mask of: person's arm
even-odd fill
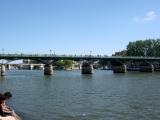
[[[6,105],[4,105],[3,108],[5,110],[12,111],[12,109]]]
[[[6,105],[4,105],[3,107],[2,105],[2,110],[4,113],[8,113],[8,114],[12,113],[12,111],[6,107]]]

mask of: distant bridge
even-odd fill
[[[82,73],[85,74],[92,73],[93,69],[93,65],[91,63],[94,61],[102,60],[104,61],[108,61],[112,63],[113,63],[112,66],[114,72],[117,73],[122,73],[126,72],[127,69],[125,64],[124,63],[128,61],[133,61],[131,62],[137,61],[144,62],[155,62],[155,61],[159,63],[160,65],[160,57],[145,57],[139,56],[141,57],[133,56],[128,56],[124,57],[120,56],[103,56],[99,55],[95,56],[91,55],[64,55],[46,54],[0,54],[0,60],[2,60],[4,59],[8,61],[7,63],[8,63],[15,60],[28,59],[35,60],[40,62],[44,64],[45,64],[44,69],[44,74],[53,74],[53,67],[52,65],[55,61],[60,60],[65,60],[65,59],[77,61],[91,61],[87,63],[87,62],[82,63]],[[154,65],[153,67],[152,63],[150,64],[144,64],[141,71],[147,71],[147,72],[155,70],[154,69]],[[4,63],[1,63],[1,76],[4,72],[5,74],[5,67]]]
[[[29,59],[34,60],[53,60],[68,59],[77,61],[82,60],[105,60],[109,61],[116,60],[124,61],[133,60],[140,60],[144,61],[142,60],[153,61],[160,61],[160,57],[151,57],[137,56],[139,57],[135,56],[105,56],[99,55],[95,56],[91,55],[57,55],[41,54],[0,54],[0,59],[11,60]]]

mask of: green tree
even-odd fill
[[[55,66],[59,69],[63,69],[64,67],[64,61],[62,60],[58,60],[57,62],[56,60]]]
[[[113,56],[126,56],[127,55],[127,51],[125,50],[121,50],[123,51],[115,52],[116,53],[111,55]]]
[[[71,60],[64,60],[64,66],[67,70],[67,68],[71,68],[73,64],[73,61]]]
[[[157,57],[160,56],[160,52],[159,54],[160,48],[160,39],[154,40],[156,39],[149,39],[145,40],[140,40],[132,42],[128,42],[130,43],[127,45],[127,56],[153,56]]]
[[[73,61],[71,60],[58,60],[55,64],[55,66],[59,69],[64,69],[71,68],[73,64]]]
[[[129,42],[129,44],[127,46],[127,56],[144,56],[144,45],[142,40],[139,40],[135,42]]]

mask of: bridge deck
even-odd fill
[[[159,62],[160,58],[160,57],[150,57],[134,56],[124,56],[126,57],[120,56],[103,56],[99,55],[95,56],[85,55],[73,55],[75,56],[71,55],[57,55],[41,54],[0,54],[0,59],[12,60],[27,59],[31,59],[35,60],[39,59],[44,60],[55,60],[64,59],[79,60],[158,60]]]

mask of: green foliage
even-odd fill
[[[133,42],[129,42],[129,44],[127,46],[127,56],[148,56],[153,57],[151,56],[160,57],[160,51],[159,53],[160,49],[160,39],[148,39],[146,40],[140,40]]]
[[[125,50],[121,50],[123,51],[115,52],[116,53],[111,56],[126,56],[127,55],[127,51]]]
[[[55,64],[56,67],[60,69],[64,69],[71,68],[73,64],[73,61],[71,60],[58,60]]]
[[[67,68],[71,68],[73,64],[73,61],[71,60],[64,60],[64,67]]]

